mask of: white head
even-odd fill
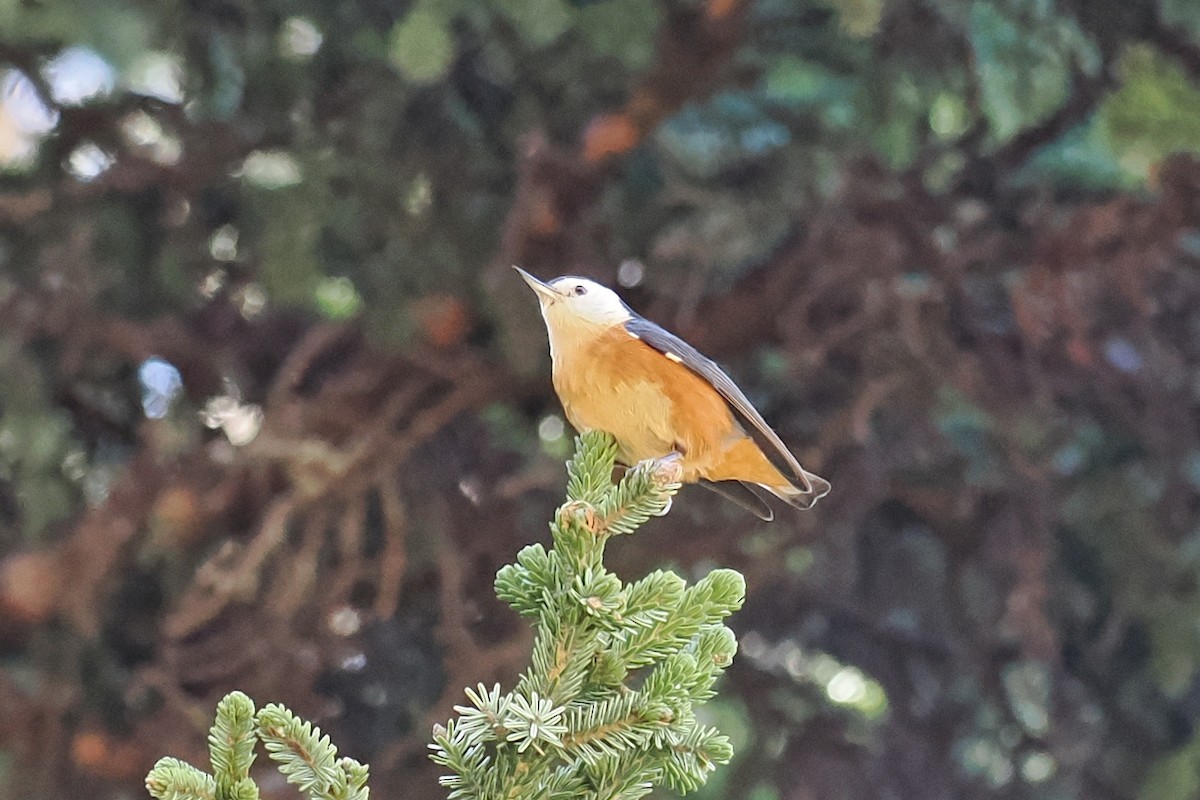
[[[543,316],[552,335],[559,331],[591,327],[606,328],[621,324],[631,319],[632,313],[616,293],[607,287],[585,278],[570,276],[560,277],[544,283],[518,267],[514,267],[537,294]]]

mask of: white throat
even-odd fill
[[[555,366],[572,359],[575,352],[611,329],[628,321],[633,315],[616,293],[604,286],[584,278],[566,276],[550,282],[552,293],[539,295],[541,311],[547,327],[551,353]]]

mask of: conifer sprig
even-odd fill
[[[366,800],[368,795],[366,784],[368,773],[367,767],[348,757],[338,757],[337,749],[317,727],[297,717],[283,705],[269,704],[259,711],[257,717],[257,732],[268,752],[288,781],[314,800]]]
[[[245,786],[249,780],[249,771],[255,759],[255,710],[253,702],[241,692],[234,692],[225,696],[218,704],[215,722],[208,737],[210,756],[217,793],[217,800],[229,800],[258,795]]]
[[[214,777],[178,759],[165,757],[159,760],[146,778],[146,787],[150,794],[159,800],[216,800],[216,783]]]
[[[677,460],[651,461],[634,466],[614,487],[611,478],[618,449],[609,435],[591,431],[577,439],[575,455],[568,464],[568,498],[551,523],[554,546],[530,545],[496,575],[496,593],[519,613],[535,620],[536,633],[530,666],[511,693],[503,694],[499,686],[467,691],[471,704],[455,707],[460,717],[435,730],[431,757],[449,772],[441,779],[452,800],[607,798],[634,800],[662,783],[684,793],[701,786],[715,765],[728,762],[732,754],[728,738],[696,721],[695,707],[712,697],[715,680],[732,661],[737,641],[722,620],[741,606],[745,588],[741,574],[719,569],[690,587],[676,574],[659,570],[630,585],[603,567],[604,547],[610,536],[631,533],[652,517],[667,512],[681,477]]]

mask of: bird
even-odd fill
[[[536,294],[548,334],[553,384],[569,422],[580,432],[596,429],[610,434],[617,442],[619,461],[629,466],[647,459],[678,459],[683,482],[704,485],[768,521],[774,517],[759,488],[796,508],[809,509],[832,489],[828,481],[805,469],[728,375],[716,363],[678,337],[634,312],[612,289],[586,278],[567,275],[545,282],[517,266],[513,267]],[[772,461],[772,457],[783,463],[786,473]]]

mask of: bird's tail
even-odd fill
[[[763,488],[790,505],[803,510],[811,509],[815,503],[830,492],[831,485],[828,481],[813,473],[801,469],[801,474],[808,487],[799,486],[792,483],[772,485],[759,484]]]
[[[756,442],[745,436],[725,450],[717,462],[709,467],[701,476],[710,481],[737,481],[749,486],[758,486],[796,508],[807,510],[830,491],[831,485],[827,480],[796,465],[800,470],[796,474],[794,468],[784,472],[770,460]]]

